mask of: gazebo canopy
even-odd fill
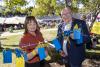
[[[17,24],[22,23],[23,25],[25,18],[26,17],[19,17],[15,16],[15,17],[6,18],[0,17],[0,24],[6,23],[7,24]]]

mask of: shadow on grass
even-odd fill
[[[86,52],[86,58],[91,59],[99,60],[100,62],[100,53],[92,52]]]
[[[4,48],[2,47],[0,47],[0,52],[2,52]]]
[[[0,51],[1,53],[4,49],[7,50],[12,50],[14,53],[14,49],[8,48],[10,47],[16,47],[17,49],[18,45],[3,45],[3,43],[1,48],[0,46]],[[6,46],[7,48],[5,48]]]
[[[6,38],[0,38],[0,40],[9,40]]]
[[[2,45],[5,46],[14,47],[18,47],[18,45]]]
[[[96,47],[96,48],[91,49],[86,52],[86,57],[90,59],[95,59],[100,61],[100,45],[99,43]]]

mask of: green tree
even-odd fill
[[[68,6],[72,7],[72,8],[76,6],[80,3],[82,3],[84,6],[83,11],[84,9],[84,12],[88,13],[92,13],[94,17],[93,19],[92,17],[92,24],[90,26],[90,31],[92,27],[96,19],[96,18],[100,12],[100,0],[65,0],[66,4],[66,6]],[[78,11],[78,6],[77,9]],[[69,5],[69,3],[70,3],[70,4]],[[74,5],[73,6],[73,4],[74,4]]]
[[[26,0],[4,0],[6,4],[6,7],[11,8],[11,9],[19,6],[24,6],[28,3],[27,2]]]
[[[78,8],[79,0],[65,0],[65,3],[66,7],[70,7],[74,13],[77,13],[79,9]]]
[[[56,4],[55,14],[58,15],[59,15],[61,11],[65,6],[66,5],[62,3],[57,5]]]
[[[16,12],[21,13],[21,11],[23,11],[21,8],[21,7],[26,5],[27,3],[27,1],[25,0],[4,0],[4,1],[6,5],[5,4],[6,9],[4,10],[8,9],[6,10],[11,10],[9,11],[5,11],[5,14],[9,13],[8,12],[16,13],[18,13]]]
[[[33,15],[37,16],[38,14],[38,16],[49,15],[57,14],[57,16],[62,8],[63,6],[64,8],[64,4],[58,4],[57,5],[56,0],[36,0],[36,4],[34,9],[32,11],[32,15]]]
[[[87,11],[87,13],[92,13],[94,18],[92,18],[92,24],[90,26],[90,31],[92,27],[96,19],[96,18],[100,12],[100,0],[83,0],[82,3],[84,4],[85,8]]]

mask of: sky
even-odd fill
[[[1,6],[5,4],[4,3],[3,0],[0,0],[0,4]]]
[[[28,4],[27,3],[26,7],[34,6],[35,4],[35,0],[27,0]]]

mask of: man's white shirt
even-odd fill
[[[67,39],[64,39],[63,42],[63,50],[66,56],[68,56],[67,47]],[[70,23],[66,23],[66,25],[64,25],[63,32],[65,31],[69,31],[71,28],[72,22],[68,22]]]

